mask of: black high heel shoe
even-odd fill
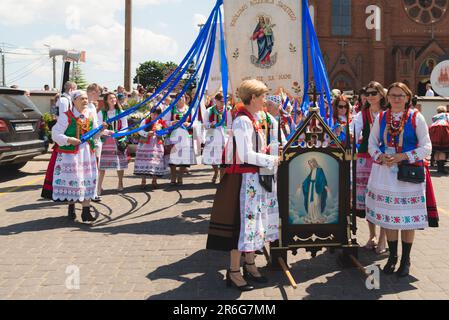
[[[250,264],[246,263],[245,264],[243,267],[244,272],[243,277],[248,280],[253,281],[257,283],[264,284],[268,283],[268,279],[265,277],[264,276],[258,277],[255,276],[248,271],[247,266],[251,266],[256,264],[254,263]]]
[[[68,209],[68,216],[69,220],[73,221],[76,220],[75,205],[76,204],[69,204]]]
[[[401,258],[401,263],[399,268],[398,269],[396,273],[397,277],[402,278],[406,277],[409,275],[410,269],[411,264],[409,259],[407,259],[404,261],[403,262]]]
[[[390,256],[386,265],[384,266],[383,271],[385,274],[389,275],[394,273],[396,264],[397,264],[398,258],[399,257],[392,257]]]
[[[83,207],[82,216],[82,221],[85,222],[92,222],[96,221],[96,218],[93,217],[90,212],[90,207]]]
[[[254,290],[255,288],[247,283],[246,285],[241,286],[237,286],[234,281],[233,282],[230,276],[231,273],[240,273],[240,271],[234,271],[228,270],[226,276],[226,283],[228,288],[234,286],[239,290],[242,292],[248,292]]]

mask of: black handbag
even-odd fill
[[[273,192],[273,186],[274,176],[272,175],[259,175],[259,182],[262,187],[268,192],[270,193]]]
[[[408,164],[401,164],[397,167],[399,168],[398,175],[398,180],[404,182],[412,183],[416,184],[420,184],[425,182],[425,171],[423,166],[419,166]]]

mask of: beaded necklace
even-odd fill
[[[399,135],[403,133],[406,121],[408,117],[408,112],[404,112],[404,113],[398,125],[395,125],[392,114],[392,110],[388,110],[386,115],[387,119],[387,129],[389,134],[391,138],[395,138],[399,136]]]

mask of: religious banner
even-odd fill
[[[295,0],[224,0],[224,8],[227,51],[231,84],[234,89],[238,87],[243,80],[255,78],[265,83],[273,94],[280,88],[294,96],[302,95],[303,82],[302,25],[302,16],[301,1]]]

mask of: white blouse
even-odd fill
[[[415,163],[423,160],[430,156],[432,152],[432,144],[430,139],[428,127],[426,121],[424,117],[421,113],[418,113],[416,119],[416,133],[418,140],[418,147],[414,150],[406,153],[409,159],[409,163]],[[377,116],[373,126],[369,140],[369,153],[376,162],[382,153],[379,147],[381,142],[379,116]],[[393,114],[393,116],[402,116],[403,112],[397,114]]]
[[[360,112],[353,118],[353,125],[349,127],[353,130],[351,133],[354,134],[356,140],[357,144],[360,139],[363,131],[363,125],[364,127],[363,120],[363,114],[364,113]],[[379,114],[379,112],[372,114],[373,118],[376,118]]]
[[[65,135],[65,131],[66,131],[69,125],[69,119],[66,113],[62,113],[59,117],[56,124],[52,129],[52,139],[60,146],[67,146],[69,145],[68,141],[69,137]],[[87,117],[93,117],[93,129],[98,128],[99,124],[97,117],[97,114],[93,112],[86,108],[83,114]],[[75,107],[72,111],[76,119],[81,115]],[[98,140],[101,133],[98,133],[94,138],[94,140]]]
[[[235,119],[233,123],[233,133],[235,138],[237,150],[237,155],[236,159],[238,164],[248,164],[272,170],[278,165],[278,156],[267,155],[256,150],[256,135],[251,120],[247,117],[242,116]],[[263,136],[259,135],[259,149],[263,144],[262,143]],[[229,140],[232,144],[232,139]]]
[[[121,126],[122,130],[118,132],[127,132],[124,129],[128,128],[128,122],[127,117],[124,117],[117,121],[121,121]],[[98,112],[98,123],[101,124],[107,120],[103,119],[103,114],[100,110],[100,112]],[[108,111],[107,114],[109,119],[114,118],[116,115],[116,111],[114,110],[110,111]],[[104,135],[111,135],[115,133],[114,131],[109,130],[105,130],[104,133]]]

